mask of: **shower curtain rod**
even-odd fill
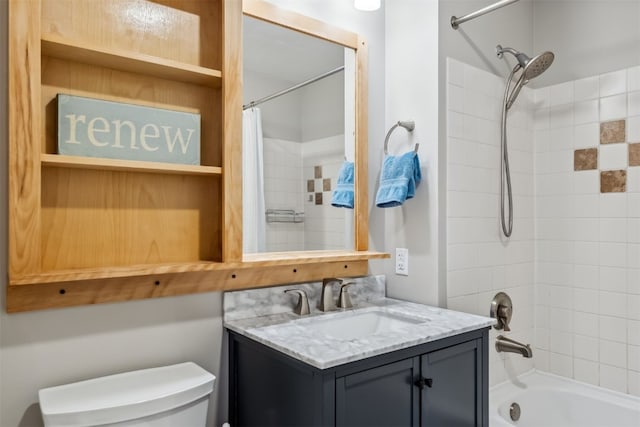
[[[502,0],[498,2],[476,11],[458,18],[454,16],[451,17],[451,27],[454,29],[458,29],[459,25],[463,23],[503,7],[519,1],[520,0]]]
[[[251,102],[249,104],[243,105],[243,110],[251,108],[268,101],[308,85],[325,78],[344,70],[345,66],[341,66],[337,68],[310,79],[284,90],[280,91],[276,93]]]

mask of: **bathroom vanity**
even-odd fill
[[[359,303],[358,308],[341,312],[317,313],[304,317],[284,313],[240,319],[224,319],[229,333],[230,383],[230,422],[235,426],[430,426],[488,426],[488,331],[493,319],[386,298]]]

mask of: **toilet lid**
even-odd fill
[[[164,412],[193,402],[211,393],[216,377],[193,362],[179,364],[122,373],[39,390],[40,407],[46,427],[64,426],[75,427],[97,425],[120,422]]]

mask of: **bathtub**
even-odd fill
[[[489,427],[506,427],[510,426],[531,427],[640,427],[640,398],[590,385],[554,375],[534,370],[520,376],[515,380],[499,384],[490,389],[489,410]],[[520,406],[520,417],[518,421],[512,421],[510,417],[510,407],[514,401]]]

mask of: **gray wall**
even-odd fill
[[[640,0],[536,0],[533,7],[534,37],[533,52],[553,51],[556,56],[553,66],[535,81],[535,87],[541,87],[622,69],[640,64]]]
[[[212,400],[209,425],[220,425],[226,416],[226,363],[223,356],[226,350],[222,332],[221,293],[213,293],[141,301],[7,315],[5,311],[5,290],[1,294],[2,309],[0,315],[0,423],[1,427],[38,426],[42,424],[37,403],[37,390],[45,387],[111,373],[189,360],[196,362],[217,376],[216,393]],[[272,1],[364,35],[370,43],[370,96],[369,100],[370,134],[377,142],[383,132],[384,108],[384,21],[383,12],[365,13],[354,11],[351,3],[340,0],[309,0],[303,1]],[[0,153],[0,228],[0,277],[7,277],[7,240],[6,234],[7,210],[6,181],[7,159],[5,148]],[[7,41],[7,2],[0,2],[0,94],[6,93]],[[0,147],[6,146],[6,99],[0,105]],[[382,233],[378,216],[372,215],[372,249],[380,242]],[[371,143],[370,165],[379,164],[380,143]],[[370,179],[369,187],[371,192],[375,181]]]

